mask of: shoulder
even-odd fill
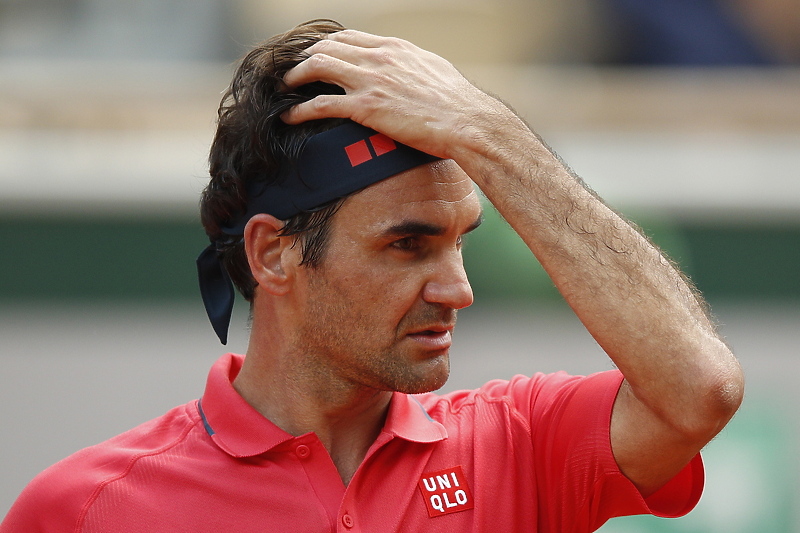
[[[594,404],[605,409],[609,412],[623,379],[620,371],[613,370],[585,376],[571,375],[564,372],[559,372],[548,374],[538,373],[531,376],[518,375],[509,380],[493,380],[474,390],[461,390],[442,395],[432,393],[417,396],[418,400],[435,419],[434,413],[447,411],[453,413],[473,408],[477,405],[494,404],[503,404],[523,415],[528,419],[546,416],[551,413],[573,408],[581,411],[586,404]]]
[[[195,426],[201,424],[193,402],[173,409],[161,416],[96,445],[81,450],[48,468],[35,477],[19,496],[0,527],[0,533],[23,531],[52,531],[75,530],[81,518],[106,486],[125,477],[140,459],[159,455],[181,443]]]
[[[516,376],[512,379],[491,381],[476,389],[457,391],[443,395],[427,394],[417,397],[430,418],[443,425],[450,438],[446,446],[457,447],[478,438],[493,443],[505,439],[521,449],[538,449],[537,456],[544,464],[556,461],[568,462],[576,450],[586,453],[593,452],[592,461],[602,459],[604,469],[615,468],[610,448],[609,432],[612,408],[623,377],[618,371],[609,371],[587,376],[574,376],[563,372],[525,376]]]

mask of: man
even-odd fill
[[[505,105],[472,86],[447,62],[404,41],[347,30],[330,21],[312,21],[259,46],[244,59],[220,108],[219,125],[211,152],[211,180],[202,201],[202,220],[212,243],[197,260],[204,301],[215,331],[225,343],[235,284],[251,304],[253,326],[246,357],[227,354],[212,368],[203,398],[57,464],[31,483],[4,521],[0,531],[404,531],[593,531],[613,516],[640,513],[676,516],[689,512],[700,496],[703,474],[699,451],[728,421],[742,400],[743,380],[736,360],[715,332],[696,293],[651,244],[592,194]],[[475,183],[529,246],[582,321],[619,369],[582,378],[559,373],[491,382],[479,389],[440,396],[431,393],[448,379],[450,341],[458,309],[471,305],[472,295],[461,260],[461,238],[481,222]]]

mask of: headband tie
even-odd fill
[[[352,121],[315,135],[307,140],[297,161],[285,161],[273,182],[251,180],[247,185],[248,205],[245,213],[221,228],[226,235],[242,235],[247,223],[255,214],[268,213],[283,221],[301,213],[310,211],[327,203],[347,196],[382,180],[415,167],[440,159],[397,142],[382,134],[353,122]],[[220,261],[216,243],[212,242],[200,255],[197,260],[200,289],[205,308],[212,325],[222,344],[227,344],[227,336],[235,295],[233,284],[226,270]]]

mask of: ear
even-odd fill
[[[295,251],[292,247],[292,237],[280,236],[279,232],[283,226],[283,222],[269,214],[257,214],[248,221],[244,231],[244,241],[246,253],[251,272],[258,286],[267,292],[276,295],[283,295],[287,293],[292,276],[292,272],[287,272],[286,265],[292,264],[287,256],[292,255]]]

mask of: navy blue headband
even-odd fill
[[[384,135],[352,121],[313,136],[305,143],[298,161],[284,163],[276,179],[268,183],[254,180],[248,187],[248,207],[245,213],[221,228],[227,235],[242,235],[247,222],[256,214],[267,213],[284,220],[300,213],[310,211],[327,203],[347,196],[384,179],[415,167],[440,159],[399,143]],[[197,263],[201,295],[212,326],[223,344],[227,344],[227,336],[235,295],[233,283],[219,259],[216,243],[212,242],[198,257]]]

